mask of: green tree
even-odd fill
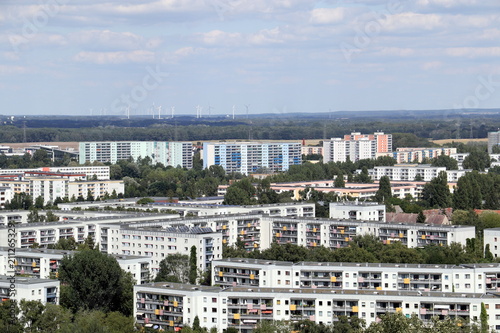
[[[431,165],[435,167],[446,167],[447,170],[458,170],[458,162],[456,159],[452,158],[449,156],[443,154],[433,159]]]
[[[85,250],[76,253],[71,256],[67,256],[63,257],[59,271],[59,278],[62,284],[67,288],[63,294],[61,289],[61,304],[75,312],[81,309],[86,310],[121,311],[122,294],[126,291],[123,288],[123,281],[125,274],[118,264],[115,258],[98,251],[89,250]]]
[[[382,176],[379,181],[379,188],[377,192],[376,191],[375,200],[378,202],[388,202],[392,197],[392,193],[390,179],[388,176]]]
[[[463,162],[462,164],[464,169],[472,169],[478,171],[483,171],[490,166],[491,162],[489,155],[486,151],[475,150],[475,151],[470,152],[468,156],[465,157]]]
[[[150,198],[145,197],[147,198],[142,198],[137,201],[136,204],[141,205],[146,204],[150,204],[155,202],[155,200]]]
[[[43,196],[38,196],[35,201],[34,206],[37,209],[43,209],[44,207],[44,200]]]
[[[345,186],[344,176],[342,172],[340,172],[335,179],[334,183],[334,187],[339,188],[344,188]]]
[[[451,196],[448,185],[447,180],[447,173],[443,171],[439,173],[437,177],[433,178],[429,183],[425,184],[423,189],[422,196],[423,200],[431,207],[445,208],[451,206]]]
[[[189,265],[189,283],[194,284],[196,284],[197,278],[197,253],[196,246],[193,245],[190,250]]]
[[[175,254],[170,254],[164,259],[160,261],[159,267],[159,271],[154,280],[157,282],[163,281],[168,282],[189,283],[190,265],[190,260],[189,256],[181,253],[177,253]]]
[[[486,244],[485,247],[484,253],[484,257],[487,262],[492,262],[494,261],[494,257],[490,249],[490,244]]]
[[[419,223],[425,223],[426,221],[426,217],[422,211],[421,210],[418,214],[416,222]]]
[[[42,314],[37,318],[36,324],[38,332],[51,333],[60,333],[63,327],[68,327],[71,323],[73,317],[70,310],[66,309],[59,305],[51,304],[47,304]]]
[[[487,333],[489,330],[488,320],[488,316],[485,305],[482,301],[481,303],[480,322],[480,328],[482,333]]]

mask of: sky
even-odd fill
[[[500,0],[323,0],[0,0],[0,115],[146,115],[197,114],[197,108],[203,117],[213,114],[278,113],[384,110],[414,110],[500,108]]]

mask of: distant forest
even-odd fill
[[[394,112],[367,112],[338,114],[334,113],[323,114],[265,115],[246,117],[240,116],[235,119],[224,117],[198,118],[185,116],[180,116],[173,119],[159,119],[107,117],[55,117],[44,116],[8,117],[0,116],[0,142],[12,143],[27,142],[59,142],[117,140],[197,141],[198,140],[280,140],[327,139],[333,137],[340,137],[351,132],[372,133],[376,131],[411,134],[419,138],[435,139],[486,138],[489,131],[496,131],[500,126],[500,116],[499,112],[471,113],[466,114],[436,111],[436,113]],[[404,141],[401,145],[396,141],[393,146],[406,146]]]

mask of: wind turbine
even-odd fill
[[[158,119],[161,119],[161,112],[162,106],[159,106],[158,109]]]
[[[235,119],[235,115],[236,105],[233,105],[232,110],[232,119],[234,120]]]
[[[211,109],[212,111],[213,107],[209,105],[208,108],[208,115],[209,119],[211,115]]]
[[[249,108],[250,104],[246,104],[245,106],[246,110],[246,118],[248,119],[249,112]]]
[[[130,107],[129,105],[126,109],[127,119],[130,119]]]
[[[172,106],[171,109],[171,117],[173,120],[174,116],[175,106]]]

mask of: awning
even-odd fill
[[[145,327],[151,327],[154,325],[152,324],[146,324]]]

